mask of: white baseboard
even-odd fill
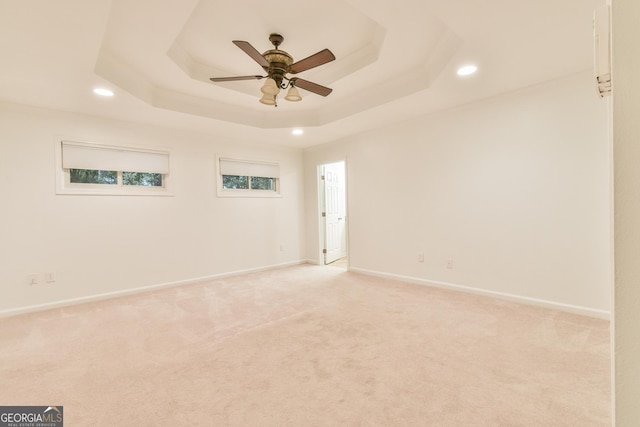
[[[198,283],[212,280],[277,269],[303,264],[319,265],[316,260],[308,259],[297,261],[223,273],[171,282],[112,292],[65,300],[5,310],[0,310],[0,318],[63,307],[141,293],[164,288],[168,288]],[[532,305],[603,319],[610,320],[610,312],[606,311],[545,300],[486,290],[467,286],[400,275],[363,269],[355,267],[350,267],[349,272],[390,279],[416,284],[482,295]]]
[[[450,283],[423,279],[413,277],[375,271],[353,267],[349,271],[356,273],[377,277],[397,280],[410,283],[464,292],[497,298],[507,300],[524,304],[538,306],[551,309],[598,318],[606,320],[610,320],[610,312],[608,311],[544,300],[488,290]]]
[[[164,283],[136,288],[117,291],[70,299],[12,309],[0,310],[0,318],[64,307],[85,303],[103,300],[147,292],[155,290],[193,284],[218,279],[283,268],[307,263],[307,260],[296,261],[248,269],[222,273],[206,276],[171,282]]]

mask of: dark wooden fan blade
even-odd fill
[[[295,74],[303,71],[308,70],[332,61],[336,59],[333,53],[329,49],[325,49],[317,53],[294,63],[290,67],[290,73]]]
[[[329,95],[332,91],[332,89],[328,88],[312,82],[303,79],[297,78],[291,79],[294,86],[298,87],[325,97]]]
[[[243,41],[234,40],[233,43],[241,49],[261,66],[266,69],[269,67],[269,63],[249,42]]]
[[[246,76],[226,77],[214,78],[210,78],[211,81],[216,82],[236,81],[245,80],[258,80],[264,78],[264,76],[255,75],[253,76]]]

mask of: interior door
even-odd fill
[[[346,214],[344,168],[344,162],[329,164],[323,166],[324,186],[324,211],[322,213],[325,225],[325,264],[328,264],[341,258],[346,256]]]

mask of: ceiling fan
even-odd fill
[[[290,54],[278,48],[285,38],[281,35],[273,32],[268,38],[275,48],[260,54],[249,42],[236,40],[232,42],[259,64],[267,74],[266,76],[257,75],[230,77],[219,77],[209,78],[214,82],[225,82],[230,81],[267,79],[261,90],[263,94],[260,103],[277,106],[277,96],[281,89],[290,89],[284,99],[291,101],[298,101],[302,99],[297,88],[301,88],[311,92],[325,97],[331,93],[333,89],[296,77],[287,77],[287,74],[296,74],[335,60],[334,54],[328,49],[324,49],[306,58],[295,62]]]

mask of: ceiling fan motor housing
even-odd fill
[[[269,37],[270,41],[276,49],[265,51],[262,56],[269,62],[269,67],[265,69],[270,77],[274,79],[279,87],[281,87],[286,74],[289,73],[289,68],[293,61],[293,57],[286,52],[278,49],[279,45],[284,41],[284,37],[277,33],[272,33]]]
[[[263,54],[264,58],[269,62],[269,66],[266,70],[269,76],[275,80],[280,87],[284,78],[284,77],[289,71],[289,66],[293,63],[293,59],[287,52],[276,49],[267,51]]]

